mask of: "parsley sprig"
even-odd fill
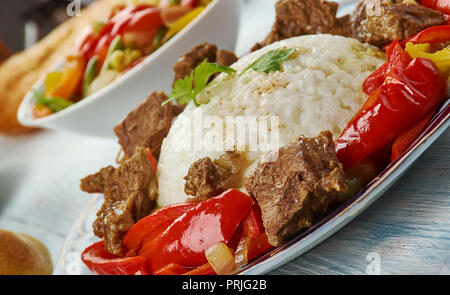
[[[272,50],[266,53],[259,58],[238,75],[241,76],[250,69],[252,69],[258,72],[263,72],[267,74],[272,71],[277,71],[281,70],[281,63],[289,60],[295,57],[296,49],[294,48],[289,49],[281,48],[283,49]]]
[[[168,100],[163,103],[162,106],[172,101],[177,100],[179,104],[185,104],[193,101],[196,106],[200,105],[196,98],[196,97],[207,85],[213,75],[217,73],[225,73],[230,74],[236,72],[236,70],[230,67],[226,67],[215,63],[209,63],[206,59],[187,76],[176,81]],[[268,73],[272,71],[277,71],[281,70],[281,63],[289,60],[295,57],[296,53],[296,48],[289,49],[283,48],[282,49],[272,50],[263,55],[238,75],[241,76],[250,69],[260,72]]]
[[[193,70],[190,75],[176,81],[173,88],[168,100],[163,103],[162,106],[172,101],[177,100],[179,104],[185,104],[193,101],[197,107],[199,104],[196,99],[197,94],[206,87],[210,79],[214,74],[219,73],[225,73],[230,74],[236,72],[236,70],[230,67],[226,67],[215,63],[210,63],[205,59],[202,63]]]

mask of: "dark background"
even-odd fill
[[[66,7],[70,4],[71,0],[0,0],[0,42],[7,46],[11,51],[16,52],[24,49],[25,41],[25,23],[28,22],[35,26],[38,34],[37,39],[41,38],[53,28],[61,22],[68,18],[66,11]],[[82,0],[82,5],[88,4],[89,0]]]

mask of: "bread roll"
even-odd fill
[[[53,272],[53,267],[50,254],[48,250],[41,242],[34,238],[25,234],[15,233],[0,229],[0,275],[49,275]]]

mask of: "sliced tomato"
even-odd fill
[[[200,0],[181,0],[180,5],[183,6],[189,6],[193,8],[197,7],[200,3]]]
[[[141,50],[143,52],[148,52],[152,45],[155,37],[157,33],[157,29],[156,28],[142,31],[124,32],[123,35],[123,40],[124,44],[128,47],[134,47],[137,49]]]
[[[161,17],[161,8],[148,8],[141,11],[136,12],[129,17],[128,21],[123,30],[125,32],[143,31],[145,30],[156,29],[163,25],[163,21]]]
[[[169,27],[177,20],[181,17],[188,13],[188,12],[192,10],[192,7],[188,6],[169,6],[171,7],[164,8],[161,12],[161,17],[165,26]]]

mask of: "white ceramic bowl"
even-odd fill
[[[171,84],[174,76],[172,65],[185,53],[198,44],[204,42],[215,44],[220,48],[234,50],[236,44],[240,18],[240,1],[232,0],[214,0],[201,14],[184,29],[159,49],[125,74],[117,78],[114,82],[71,106],[59,112],[47,117],[35,119],[30,108],[36,102],[31,90],[27,93],[18,110],[18,121],[25,126],[33,126],[56,130],[62,130],[82,134],[100,137],[110,138],[114,137],[113,129],[121,120],[153,91],[159,91],[163,90],[170,94]],[[42,77],[32,88],[40,91],[44,89],[44,77]],[[61,69],[64,63],[64,58],[50,70],[53,71]]]

